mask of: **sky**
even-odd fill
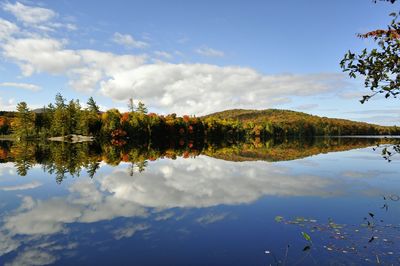
[[[295,110],[322,116],[343,118],[386,125],[400,125],[400,110],[397,99],[386,99],[382,96],[375,97],[365,104],[360,103],[361,96],[370,93],[363,85],[362,79],[353,80],[340,70],[339,63],[349,49],[355,52],[374,47],[374,42],[357,38],[356,34],[386,27],[390,22],[389,13],[399,10],[399,4],[375,3],[369,0],[340,0],[330,1],[310,0],[196,1],[158,0],[136,1],[85,1],[71,0],[49,1],[0,1],[0,110],[14,110],[17,102],[26,101],[33,110],[54,101],[55,95],[59,92],[67,99],[79,99],[83,105],[91,95],[103,110],[115,107],[126,112],[129,98],[144,102],[151,112],[185,114],[198,116],[233,108],[259,109],[274,108]]]

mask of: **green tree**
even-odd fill
[[[99,116],[100,112],[100,110],[98,106],[94,100],[93,97],[90,97],[87,102],[87,108],[83,114],[82,120],[81,123],[82,123],[82,127],[86,130],[82,133],[92,135],[97,135],[99,134],[101,130],[102,124],[101,120]]]
[[[55,98],[55,108],[53,120],[52,125],[52,133],[53,135],[64,136],[68,134],[70,134],[69,129],[69,124],[70,124],[68,115],[67,111],[67,107],[65,103],[66,100],[62,96],[59,92]]]
[[[98,106],[94,100],[93,97],[91,97],[88,99],[87,106],[88,110],[91,112],[99,113],[100,111],[99,107]]]
[[[81,123],[82,116],[82,112],[79,100],[71,100],[68,105],[67,107],[68,125],[68,130],[67,130],[70,134],[72,133],[77,134],[81,134],[83,133],[81,132],[86,130],[82,128],[84,126],[82,122]]]
[[[27,102],[21,102],[17,104],[17,115],[14,124],[14,131],[18,138],[21,139],[25,139],[30,137],[34,134],[35,124],[35,114],[30,110],[29,109],[26,103]]]
[[[137,109],[137,113],[138,112],[142,114],[147,114],[148,111],[147,108],[143,102],[139,101]]]
[[[394,97],[395,99],[400,92],[400,59],[399,55],[400,51],[400,22],[398,22],[398,14],[395,13],[390,14],[393,18],[390,24],[386,30],[377,30],[357,35],[361,38],[371,38],[377,43],[377,47],[369,51],[365,49],[359,54],[348,51],[340,63],[340,65],[343,71],[348,73],[351,78],[356,78],[361,75],[364,79],[364,83],[365,87],[372,91],[371,93],[363,96],[360,102],[363,103],[378,94],[384,94],[385,98]],[[395,3],[395,0],[387,0],[387,2]]]
[[[111,109],[106,112],[102,114],[102,120],[103,124],[102,129],[104,134],[109,136],[110,133],[115,130],[120,128],[120,125],[121,115],[118,109]]]

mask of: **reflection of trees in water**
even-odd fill
[[[18,142],[17,145],[13,145],[12,148],[12,152],[15,156],[14,164],[17,171],[18,175],[22,176],[26,176],[28,171],[35,163],[35,150],[33,146],[28,143],[24,142]]]
[[[61,183],[67,176],[78,177],[84,169],[89,177],[93,178],[100,167],[101,160],[111,166],[116,166],[123,162],[129,162],[130,166],[128,170],[131,176],[136,172],[142,172],[146,169],[148,162],[163,158],[175,159],[179,157],[186,158],[195,157],[201,154],[220,159],[232,161],[252,161],[256,160],[271,161],[293,160],[327,152],[342,151],[365,147],[391,143],[395,143],[396,139],[350,138],[314,138],[310,139],[271,139],[265,142],[256,139],[251,143],[206,143],[202,144],[194,143],[169,143],[162,146],[151,145],[117,146],[106,143],[87,142],[81,143],[53,142],[0,142],[0,162],[14,162],[19,175],[24,176],[33,165],[40,164],[45,172],[55,175],[57,183]]]

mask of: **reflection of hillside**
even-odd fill
[[[363,148],[373,146],[380,144],[397,143],[395,139],[353,138],[313,138],[315,139],[303,140],[298,139],[281,141],[271,140],[264,143],[256,142],[249,144],[248,143],[235,146],[220,148],[215,148],[211,146],[207,149],[203,151],[205,155],[216,158],[231,161],[254,161],[258,160],[275,162],[273,161],[286,161],[299,159],[323,153],[345,151],[359,148]]]
[[[160,158],[175,159],[179,157],[186,158],[197,156],[201,154],[229,161],[287,161],[324,153],[348,150],[367,147],[385,143],[395,143],[396,139],[350,138],[316,138],[305,140],[270,140],[266,142],[241,143],[218,145],[208,143],[203,145],[193,144],[174,146],[150,146],[120,147],[108,144],[88,143],[78,143],[74,144],[61,142],[30,143],[26,142],[0,142],[0,163],[13,162],[19,175],[24,176],[33,165],[40,164],[44,171],[54,175],[59,184],[67,175],[79,176],[82,170],[86,171],[90,177],[94,176],[101,162],[114,166],[118,165],[122,162],[131,163],[132,172],[136,168],[141,172],[145,170],[148,161],[153,161]]]

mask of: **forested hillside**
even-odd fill
[[[322,117],[294,111],[274,109],[258,110],[233,109],[210,114],[202,118],[207,120],[214,119],[232,121],[237,121],[243,124],[254,135],[269,135],[302,136],[332,136],[355,135],[396,135],[400,133],[400,128],[393,126],[383,126],[371,124],[363,122],[358,122],[342,119]]]

